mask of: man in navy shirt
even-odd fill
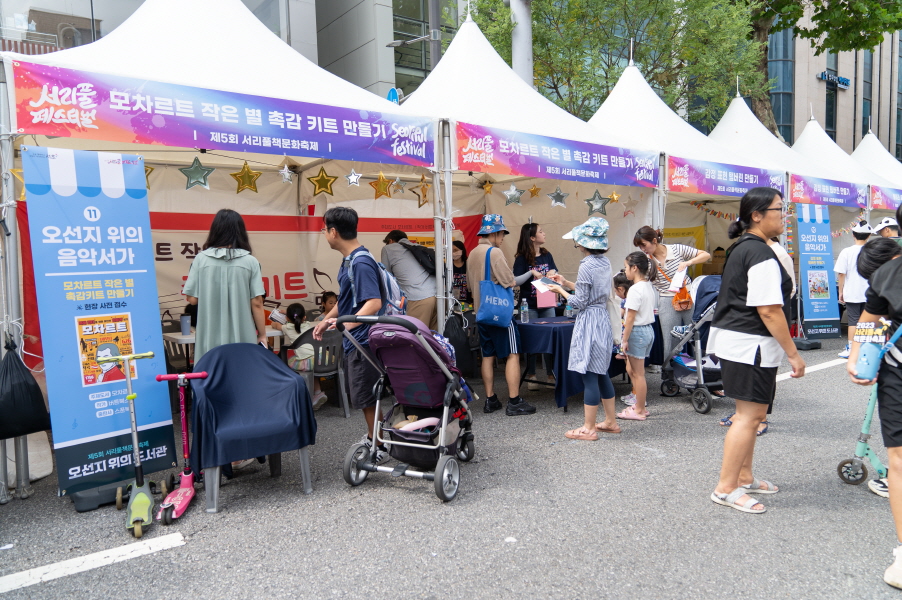
[[[323,217],[324,226],[322,232],[331,248],[341,253],[343,258],[338,274],[339,292],[337,305],[315,326],[314,339],[322,339],[323,332],[334,327],[337,317],[347,315],[376,315],[382,307],[383,299],[380,284],[380,275],[377,263],[367,249],[357,241],[358,214],[351,208],[335,207],[326,211]],[[372,444],[371,436],[375,420],[382,417],[376,414],[373,388],[380,376],[379,372],[353,345],[349,340],[343,339],[343,345],[351,406],[363,411],[367,425],[367,433],[361,441],[368,445]],[[368,347],[368,337],[369,325],[349,323],[345,326],[362,346]],[[379,449],[376,457],[378,463],[389,458],[383,449]],[[349,275],[353,273],[353,283]]]

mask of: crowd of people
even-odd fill
[[[462,307],[472,306],[479,336],[486,414],[503,409],[508,416],[532,415],[537,409],[520,396],[522,342],[514,319],[481,319],[483,303],[514,312],[513,291],[516,287],[531,319],[546,319],[560,314],[563,304],[576,312],[566,369],[581,375],[584,386],[584,425],[565,432],[567,438],[593,442],[601,434],[621,434],[620,422],[648,419],[646,372],[655,344],[662,344],[668,356],[677,342],[659,332],[681,331],[691,323],[688,268],[708,261],[710,253],[681,244],[665,244],[661,232],[646,226],[636,232],[633,243],[637,250],[621,257],[622,267],[617,274],[607,254],[609,223],[601,217],[591,218],[564,235],[581,257],[575,282],[560,275],[553,256],[544,246],[547,236],[538,223],[522,225],[512,268],[500,249],[509,232],[500,214],[484,214],[476,245],[469,252],[461,241],[453,242],[451,291]],[[766,431],[776,394],[777,369],[785,358],[794,378],[804,377],[806,366],[790,335],[790,300],[796,291],[794,264],[779,242],[788,208],[779,190],[761,187],[751,189],[740,201],[739,215],[727,233],[735,241],[728,250],[706,351],[721,364],[723,394],[735,400],[735,412],[721,422],[729,428],[724,443],[720,476],[709,498],[715,503],[755,515],[767,509],[757,496],[780,492],[777,484],[755,477],[753,462],[756,439]],[[863,339],[856,335],[858,325],[888,323],[887,340],[902,322],[902,244],[899,236],[900,207],[896,218],[884,218],[873,228],[864,220],[852,227],[855,244],[839,253],[835,266],[840,300],[849,322],[848,343],[839,356],[848,359],[848,372],[853,383],[876,386],[883,441],[889,455],[888,477],[869,482],[870,490],[889,499],[900,541],[884,580],[902,589],[902,350],[893,346],[884,357],[875,380],[859,379],[856,366]],[[403,231],[395,230],[386,235],[379,260],[357,240],[358,213],[347,207],[332,207],[324,213],[322,233],[330,247],[342,255],[337,292],[324,292],[320,317],[311,323],[302,304],[290,304],[280,327],[289,345],[309,330],[318,341],[341,315],[380,315],[386,299],[379,268],[392,274],[407,297],[407,312],[434,330],[437,326],[436,276],[410,250],[414,245]],[[239,342],[266,343],[260,263],[253,257],[244,222],[236,212],[226,209],[216,214],[203,250],[194,261],[184,288],[190,304],[197,306],[196,359],[216,345]],[[347,339],[342,342],[350,403],[364,414],[367,430],[361,441],[372,448],[371,433],[377,416],[373,391],[380,374]],[[527,389],[555,383],[552,355],[526,355]],[[607,372],[613,358],[625,360],[633,391],[622,399],[627,408],[616,413],[614,386]],[[299,371],[310,371],[314,348],[306,343],[293,350],[288,365]],[[497,360],[503,359],[508,398],[505,404],[494,389]],[[367,324],[347,323],[347,329],[362,346],[367,347]],[[607,306],[616,296],[622,313],[617,336]],[[312,398],[317,407],[326,400],[317,380]],[[375,449],[378,463],[389,458],[385,448]],[[546,381],[537,379],[539,361],[544,363]],[[531,285],[541,278],[545,287]]]

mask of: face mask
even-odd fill
[[[462,252],[458,251],[457,252],[453,252],[452,255],[454,260],[460,260],[462,257]]]

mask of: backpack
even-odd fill
[[[425,269],[428,274],[433,275],[437,275],[436,256],[435,250],[416,244],[410,242],[404,243],[405,239],[400,242],[406,250],[410,251],[419,264]]]
[[[370,251],[357,252],[348,262],[348,276],[351,287],[353,303],[356,307],[358,303],[353,272],[353,266],[359,256],[368,256],[376,263],[380,277],[380,291],[382,295],[382,306],[375,316],[392,315],[402,315],[406,314],[407,297],[401,289],[396,279],[386,268],[382,263],[377,261]]]

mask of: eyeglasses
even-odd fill
[[[324,227],[320,230],[321,233],[325,233],[331,228],[327,227]]]
[[[776,207],[764,209],[760,212],[774,211],[778,210],[780,211],[784,214],[787,212],[788,208],[786,204],[784,204],[779,207]]]

